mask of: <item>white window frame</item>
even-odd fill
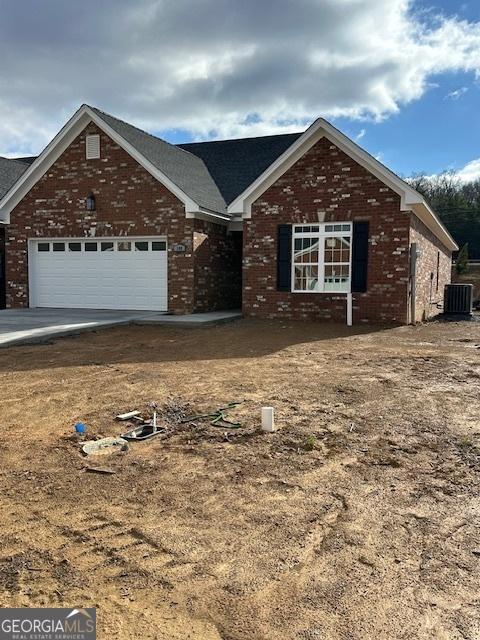
[[[340,222],[292,224],[291,258],[291,293],[314,294],[322,293],[335,295],[340,294],[346,295],[351,292],[352,276],[352,257],[353,235],[353,224],[350,222]],[[345,237],[350,236],[349,273],[349,281],[347,289],[340,289],[336,290],[332,289],[325,290],[325,238],[330,237]],[[318,255],[318,276],[317,287],[311,290],[295,289],[295,264],[294,260],[295,248],[295,239],[299,238],[315,238],[319,240]],[[327,231],[327,228],[340,225],[343,230],[331,231]],[[318,231],[301,231],[307,228],[318,228]],[[348,230],[344,229],[348,225]],[[297,262],[297,266],[301,264]]]

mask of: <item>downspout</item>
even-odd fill
[[[433,302],[432,297],[433,299],[433,286],[434,272],[430,272],[430,284],[429,299],[429,303],[427,311],[426,319],[428,320],[430,317]]]
[[[420,255],[416,242],[412,242],[410,246],[410,314],[409,323],[415,325],[416,323],[416,285],[417,265],[417,261]]]

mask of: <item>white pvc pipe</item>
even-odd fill
[[[347,296],[347,326],[352,326],[353,322],[353,300],[352,293],[348,293]]]
[[[262,407],[261,415],[262,423],[262,431],[269,432],[275,432],[274,415],[274,409],[271,407]]]

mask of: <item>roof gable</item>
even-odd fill
[[[202,160],[190,153],[142,131],[126,123],[87,105],[83,105],[79,109],[31,165],[22,164],[26,169],[9,190],[0,200],[0,221],[9,222],[10,213],[18,203],[90,122],[94,122],[98,127],[184,203],[188,217],[202,212],[224,220],[229,220],[225,202]]]
[[[413,211],[445,246],[454,251],[459,248],[449,233],[420,193],[416,191],[407,183],[324,119],[319,118],[301,135],[255,180],[228,206],[228,211],[234,216],[246,218],[251,217],[251,205],[258,198],[282,175],[291,167],[311,148],[324,136],[345,153],[375,176],[399,195],[401,200],[401,209],[405,211]]]

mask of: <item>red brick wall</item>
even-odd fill
[[[191,313],[198,304],[194,298],[193,219],[186,219],[184,205],[122,149],[94,125],[90,123],[12,212],[7,234],[7,307],[27,307],[28,300],[27,239],[39,237],[130,236],[166,235],[168,240],[168,284],[169,310],[176,313]],[[101,137],[101,159],[85,160],[85,135],[97,132]],[[96,197],[96,212],[88,212],[85,208],[85,199],[92,190]],[[183,243],[188,250],[184,253],[172,252],[172,244]],[[212,229],[219,227],[211,224]]]
[[[413,212],[411,215],[410,242],[416,242],[421,254],[417,262],[416,289],[416,321],[422,321],[430,318],[442,312],[445,285],[451,282],[451,253],[432,233]]]
[[[5,297],[5,286],[6,282],[5,275],[5,233],[6,229],[4,224],[0,224],[0,309],[6,308],[5,307],[6,302]]]
[[[241,261],[242,257],[241,234],[237,232],[228,232],[227,227],[196,219],[194,225],[194,287],[195,311],[203,311],[229,309],[241,308]]]
[[[370,224],[368,284],[367,293],[353,293],[353,323],[368,322],[405,323],[407,319],[409,214],[400,210],[400,197],[328,140],[323,138],[273,184],[252,206],[252,218],[245,221],[243,275],[244,286],[243,311],[248,316],[293,318],[346,321],[346,296],[337,294],[302,294],[276,291],[277,226],[281,224],[341,221],[368,220]]]

